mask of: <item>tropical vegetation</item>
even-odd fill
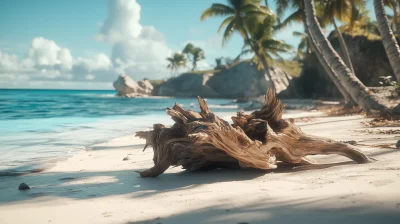
[[[192,62],[192,66],[191,70],[194,71],[197,67],[197,63],[202,60],[205,59],[204,51],[200,48],[199,47],[195,47],[192,43],[188,43],[184,48],[182,52],[182,53],[186,55],[187,59],[187,60]]]
[[[166,60],[170,63],[167,66],[168,70],[169,68],[171,72],[171,76],[176,76],[178,72],[179,68],[186,67],[186,63],[187,63],[186,57],[182,54],[178,53],[174,53],[170,58],[169,56]]]
[[[309,55],[314,54],[342,95],[347,103],[352,105],[357,104],[366,111],[387,109],[387,103],[375,97],[357,77],[352,64],[352,56],[348,50],[345,35],[362,35],[368,38],[380,39],[381,38],[397,80],[400,81],[400,49],[395,35],[400,33],[400,0],[373,0],[376,22],[370,18],[371,12],[366,9],[364,0],[275,0],[276,8],[276,14],[268,8],[268,1],[252,0],[226,0],[226,4],[216,3],[204,10],[200,18],[203,21],[212,17],[221,17],[222,20],[217,32],[222,34],[222,47],[224,47],[235,33],[243,38],[243,46],[241,51],[235,59],[229,59],[221,57],[215,59],[215,70],[227,69],[241,59],[249,59],[256,64],[258,69],[263,69],[270,80],[275,80],[270,73],[270,67],[277,62],[285,61],[282,56],[294,55],[293,59],[300,63]],[[205,58],[205,52],[200,48],[188,43],[180,53],[176,53],[171,57],[167,59],[170,63],[168,67],[172,73],[191,62],[191,70],[196,71],[199,62]],[[292,35],[301,39],[296,51],[286,43],[276,38],[276,32],[294,23],[304,25],[304,32],[295,31]],[[323,29],[334,28],[334,36],[338,37],[340,48],[340,54],[334,50]],[[385,7],[391,8],[393,16],[386,14]],[[274,81],[270,84],[274,86]]]

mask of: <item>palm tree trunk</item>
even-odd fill
[[[193,61],[192,66],[193,66],[191,71],[194,71],[196,67],[196,65],[195,61]]]
[[[336,74],[346,90],[352,97],[355,102],[364,110],[368,112],[372,110],[376,110],[381,111],[389,109],[384,103],[380,102],[375,96],[371,94],[370,90],[360,82],[360,81],[350,70],[339,56],[325,36],[323,35],[322,30],[316,17],[313,0],[305,0],[305,11],[310,30],[314,37],[316,42],[320,47],[322,53],[325,57],[328,63]]]
[[[400,50],[399,45],[398,45],[394,35],[389,25],[389,21],[385,13],[384,5],[382,0],[374,0],[374,5],[375,13],[378,24],[378,28],[381,35],[383,44],[384,46],[391,65],[394,71],[394,73],[398,82],[400,82]]]
[[[342,49],[344,57],[346,64],[355,75],[355,73],[354,68],[353,68],[351,60],[348,49],[344,40],[343,36],[341,32],[337,26],[337,25],[334,18],[333,17],[332,22],[333,24],[336,32],[337,32],[338,37],[341,49]]]
[[[351,106],[355,105],[356,104],[350,95],[345,89],[331,67],[330,67],[325,58],[322,54],[321,51],[316,44],[314,37],[313,37],[306,19],[305,20],[305,15],[303,12],[302,18],[307,36],[308,36],[310,45],[312,50],[316,56],[318,60],[328,74],[329,77],[337,88],[341,94],[344,98],[346,105]]]
[[[276,87],[274,82],[272,78],[272,75],[270,74],[270,70],[267,59],[264,55],[265,54],[259,53],[259,49],[256,49],[258,53],[258,55],[259,61],[263,64],[264,70],[268,77],[270,81],[271,85],[271,87],[273,87],[276,91]]]
[[[276,90],[274,81],[273,81],[271,73],[270,75],[270,70],[266,58],[261,55],[263,54],[260,54],[258,47],[254,46],[254,45],[251,41],[251,39],[246,29],[243,21],[239,15],[239,20],[241,27],[242,27],[245,40],[250,46],[252,50],[253,50],[255,54],[259,59],[259,60],[262,64],[264,68],[264,70],[268,77],[270,81],[272,87]]]

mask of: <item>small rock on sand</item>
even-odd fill
[[[348,141],[343,141],[343,142],[351,145],[355,145],[358,143],[356,141],[352,140]]]
[[[30,188],[27,184],[23,183],[21,183],[18,188],[18,190],[29,190]]]
[[[398,140],[396,144],[396,147],[399,148],[400,148],[400,140]]]
[[[123,161],[125,161],[129,160],[129,157],[125,157],[124,159],[123,157]]]

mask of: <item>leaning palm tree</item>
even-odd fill
[[[179,53],[175,53],[172,55],[173,56],[166,59],[167,61],[168,59],[169,63],[167,67],[168,68],[171,70],[171,76],[173,76],[177,74],[179,68],[182,67],[186,67],[186,59],[184,55]]]
[[[289,8],[293,9],[295,11],[287,17],[281,24],[278,28],[284,27],[286,25],[293,22],[299,22],[303,23],[311,48],[317,59],[324,69],[345,100],[346,105],[354,105],[355,103],[350,95],[344,87],[339,80],[337,76],[323,55],[320,49],[316,44],[312,35],[309,28],[304,11],[304,0],[276,0],[278,17],[281,17],[285,11]]]
[[[352,64],[349,52],[342,34],[337,25],[336,20],[343,22],[353,23],[352,18],[353,13],[353,9],[359,7],[363,7],[364,0],[319,0],[319,5],[321,12],[320,14],[321,22],[326,25],[329,24],[333,24],[336,33],[338,38],[339,42],[346,64],[351,70],[353,73],[355,72]]]
[[[308,39],[309,44],[311,47],[312,51],[315,55],[317,59],[327,73],[329,77],[334,84],[337,88],[343,97],[345,101],[346,105],[344,106],[348,107],[352,107],[356,104],[349,93],[347,91],[341,83],[338,77],[333,69],[328,63],[326,59],[323,55],[319,46],[317,46],[315,39],[310,30],[308,23],[306,19],[304,19],[304,23],[305,29]]]
[[[321,51],[326,59],[328,64],[333,70],[346,90],[351,96],[356,103],[364,110],[368,112],[372,110],[376,110],[381,111],[388,109],[386,102],[380,102],[356,76],[351,71],[346,65],[341,58],[333,48],[331,44],[323,34],[322,30],[316,16],[313,0],[304,0],[304,3],[306,18],[309,25],[309,28],[318,46],[320,46]]]
[[[195,48],[191,51],[191,53],[193,58],[192,61],[192,71],[194,71],[195,70],[197,66],[197,62],[201,60],[205,59],[204,52],[201,48],[197,47]]]
[[[273,17],[272,12],[265,6],[260,5],[259,1],[255,0],[227,0],[228,4],[227,5],[216,3],[212,4],[212,6],[204,11],[201,17],[201,21],[211,17],[220,16],[226,17],[219,27],[218,32],[219,32],[225,28],[224,35],[223,33],[222,47],[229,40],[234,32],[238,32],[243,38],[246,44],[248,44],[253,51],[258,57],[263,65],[265,71],[268,76],[270,76],[268,65],[267,61],[259,54],[260,50],[253,44],[248,28],[249,23],[252,24],[262,21],[267,17]]]
[[[398,82],[400,82],[400,48],[390,27],[388,19],[386,15],[384,7],[383,0],[374,0],[374,7],[379,30],[381,34],[382,40],[384,46],[391,65],[394,71],[394,73]]]

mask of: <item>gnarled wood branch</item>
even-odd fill
[[[282,120],[283,108],[280,101],[276,97],[274,89],[270,88],[267,93],[264,105],[261,109],[250,114],[238,112],[237,116],[232,117],[233,125],[214,115],[209,109],[205,101],[199,97],[200,113],[189,110],[185,110],[176,103],[172,109],[167,108],[166,112],[176,123],[171,127],[166,127],[161,124],[155,124],[152,131],[142,132],[137,132],[136,136],[146,139],[145,148],[152,145],[154,153],[153,161],[155,165],[149,169],[139,172],[142,177],[155,177],[161,174],[170,166],[181,166],[185,169],[190,171],[219,168],[242,168],[249,167],[261,169],[275,169],[278,161],[294,164],[313,164],[304,156],[320,154],[336,154],[345,156],[359,163],[365,163],[370,161],[368,157],[350,145],[324,138],[305,134],[294,124],[293,120]]]

